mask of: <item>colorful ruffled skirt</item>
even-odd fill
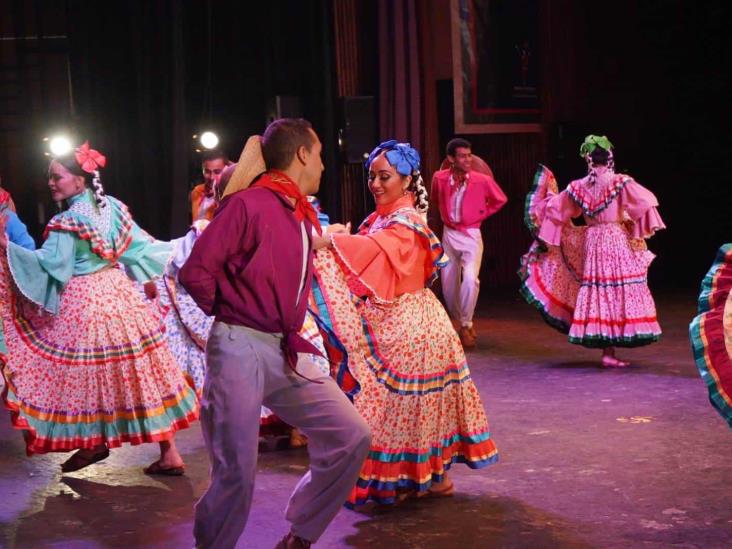
[[[107,268],[89,275],[72,277],[62,293],[59,316],[43,312],[15,292],[4,257],[0,266],[0,304],[8,352],[2,359],[2,372],[5,378],[4,403],[10,411],[13,426],[24,431],[28,454],[91,448],[103,443],[115,448],[125,443],[137,444],[171,439],[176,430],[188,427],[198,417],[198,401],[193,388],[181,371],[167,345],[161,319],[143,299],[120,268]]]
[[[398,491],[427,491],[433,483],[440,482],[453,463],[464,463],[475,470],[498,460],[497,449],[491,437],[481,398],[472,380],[462,347],[444,308],[429,289],[404,295],[387,304],[359,300],[348,292],[343,274],[330,253],[319,251],[316,260],[317,291],[325,308],[320,318],[326,317],[348,352],[348,368],[360,387],[353,397],[354,405],[372,428],[372,445],[347,505],[352,506],[372,500],[382,503],[395,503]]]
[[[702,282],[698,305],[698,314],[690,324],[690,338],[695,361],[703,380],[707,386],[711,404],[722,416],[732,429],[732,244],[726,244],[720,248],[714,263]]]
[[[624,228],[618,222],[585,227],[568,227],[563,231],[561,247],[547,247],[535,242],[528,253],[523,257],[519,273],[522,280],[521,292],[527,301],[538,309],[548,323],[569,336],[569,342],[589,347],[633,347],[649,344],[659,339],[661,330],[657,321],[655,304],[647,284],[647,270],[654,256],[641,242],[632,242]]]

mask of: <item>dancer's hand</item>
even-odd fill
[[[154,281],[149,281],[144,284],[144,289],[146,297],[150,300],[155,300],[158,296],[157,286]]]
[[[8,244],[8,240],[6,232],[7,218],[5,215],[0,215],[0,249],[5,250]]]
[[[326,235],[333,234],[350,234],[351,228],[351,223],[349,222],[345,225],[337,223],[329,225],[324,232]]]
[[[322,236],[318,235],[314,236],[312,240],[313,250],[318,250],[320,249],[332,247],[332,243],[330,237],[326,235]]]

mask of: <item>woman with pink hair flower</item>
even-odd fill
[[[106,165],[106,158],[85,143],[69,155],[52,159],[47,175],[52,199],[68,207],[49,221],[41,249],[27,250],[7,240],[3,226],[0,232],[0,309],[9,353],[1,358],[6,385],[3,401],[11,413],[12,425],[24,433],[27,454],[78,450],[61,466],[63,472],[75,471],[108,457],[110,449],[125,443],[158,442],[162,457],[145,470],[151,474],[183,475],[183,461],[174,444],[174,432],[187,427],[199,416],[196,393],[184,376],[169,349],[161,320],[134,287],[132,280],[146,282],[149,294],[156,293],[152,279],[161,275],[171,251],[170,243],[155,241],[134,222],[125,204],[105,194],[100,179],[100,169]]]

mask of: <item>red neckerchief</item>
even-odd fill
[[[318,234],[322,234],[322,230],[317,215],[316,211],[307,199],[301,192],[298,186],[285,174],[276,170],[269,170],[266,174],[258,179],[253,185],[256,186],[267,188],[295,200],[295,205],[294,215],[299,222],[308,219],[315,228]]]
[[[468,178],[468,173],[456,170],[451,170],[451,175],[456,185],[459,186],[466,182]]]

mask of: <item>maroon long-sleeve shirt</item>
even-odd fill
[[[283,349],[290,352],[318,352],[315,348],[296,334],[302,325],[307,305],[307,293],[311,286],[313,258],[311,242],[312,227],[308,221],[304,221],[309,245],[304,283],[301,288],[303,265],[303,244],[302,227],[293,214],[294,207],[285,196],[273,191],[256,186],[233,194],[226,198],[217,209],[214,219],[198,238],[188,259],[179,273],[180,282],[204,312],[225,323],[246,326],[263,332],[284,334]]]

